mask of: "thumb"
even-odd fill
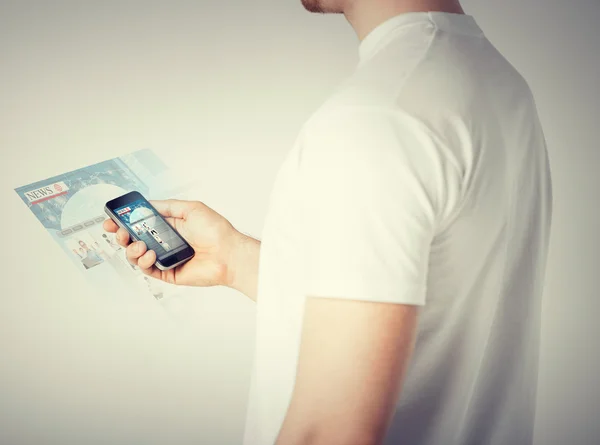
[[[162,216],[182,219],[186,219],[187,215],[194,209],[195,209],[198,203],[196,202],[170,199],[168,200],[154,200],[150,202]]]

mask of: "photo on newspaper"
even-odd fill
[[[16,192],[47,231],[62,248],[67,256],[92,284],[108,292],[113,289],[131,286],[159,300],[175,292],[175,287],[147,277],[126,259],[125,250],[116,241],[114,235],[103,230],[103,222],[108,218],[103,209],[106,202],[131,191],[138,191],[149,199],[162,199],[176,196],[190,186],[178,180],[158,156],[148,148],[127,155],[105,161],[16,188]]]

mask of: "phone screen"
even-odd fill
[[[154,250],[159,261],[171,256],[188,248],[188,245],[156,211],[145,199],[139,199],[124,205],[118,207],[113,210],[115,214],[130,230],[140,240],[144,242],[149,250]]]

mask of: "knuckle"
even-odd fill
[[[131,246],[130,245],[127,249],[126,254],[127,252],[127,257],[132,260],[137,260],[139,257],[134,250],[135,249]]]
[[[145,270],[150,268],[151,264],[147,257],[148,256],[144,256],[140,258],[139,263],[141,268],[145,269]]]

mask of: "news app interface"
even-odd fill
[[[115,214],[135,233],[140,240],[145,242],[149,250],[154,250],[159,261],[186,248],[186,244],[182,238],[173,230],[171,226],[158,216],[146,200],[139,200],[115,210]]]

